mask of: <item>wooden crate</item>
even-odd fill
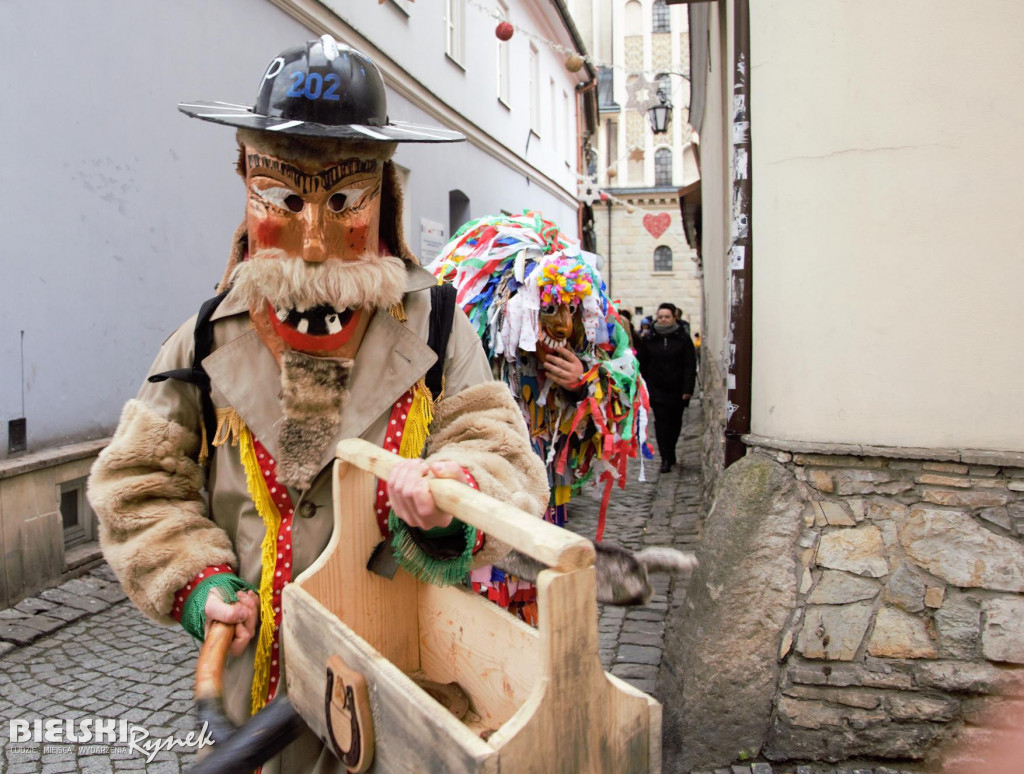
[[[502,772],[638,774],[661,771],[661,706],[651,697],[603,671],[599,660],[593,548],[589,542],[563,529],[547,524],[454,481],[431,481],[431,489],[440,507],[551,567],[537,581],[539,624],[536,630],[467,588],[424,585],[402,570],[390,581],[365,569],[370,552],[380,539],[373,513],[376,477],[386,478],[397,457],[361,440],[339,443],[335,472],[335,528],[330,544],[318,561],[284,589],[282,634],[288,696],[296,709],[323,740],[328,736],[325,707],[326,661],[335,654],[366,678],[376,746],[371,772]],[[456,681],[470,698],[470,713],[460,722],[416,684],[414,677],[442,683]]]

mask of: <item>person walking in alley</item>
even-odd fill
[[[696,359],[693,343],[676,319],[674,305],[666,302],[659,305],[652,329],[642,332],[637,342],[637,351],[642,374],[647,384],[655,423],[655,433],[662,462],[660,468],[662,473],[668,472],[676,462],[675,449],[681,430],[684,411],[693,393],[696,374]]]
[[[439,509],[426,483],[430,477],[453,478],[539,517],[549,499],[545,468],[532,449],[526,423],[505,384],[493,380],[487,359],[467,318],[438,292],[435,277],[422,269],[404,241],[400,179],[390,158],[400,142],[461,141],[457,131],[388,122],[384,82],[376,65],[365,55],[327,36],[282,51],[266,69],[254,109],[225,102],[182,103],[182,113],[237,128],[239,174],[244,180],[246,209],[218,295],[167,338],[139,395],[125,406],[117,432],[92,468],[88,496],[97,515],[104,554],[132,602],[149,617],[166,625],[176,622],[201,641],[210,621],[233,625],[236,633],[224,674],[224,713],[237,726],[264,707],[286,684],[287,659],[279,656],[283,589],[321,555],[334,533],[333,462],[338,440],[360,437],[404,459],[377,489],[375,523],[395,563],[420,579],[440,585],[459,583],[475,564],[491,565],[510,549]],[[340,773],[347,769],[312,731],[306,731],[261,769],[265,774]]]

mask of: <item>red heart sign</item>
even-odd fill
[[[643,218],[643,224],[647,231],[656,239],[664,233],[671,223],[671,216],[668,212],[656,213],[658,214],[648,213]]]

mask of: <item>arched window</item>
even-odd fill
[[[665,245],[661,245],[654,249],[653,260],[653,271],[660,272],[672,271],[673,268],[672,263],[673,260],[671,248]]]
[[[630,0],[626,3],[625,10],[625,19],[626,35],[642,35],[643,31],[643,15],[641,3],[637,0]]]
[[[662,98],[666,101],[671,101],[672,93],[672,87],[671,76],[667,73],[661,73],[656,76],[657,90],[657,96]]]
[[[655,0],[652,9],[652,33],[664,33],[671,32],[670,23],[670,10],[664,0]]]
[[[672,184],[672,153],[670,149],[666,148],[660,148],[655,153],[655,158],[654,162],[655,170],[655,186],[668,186]]]
[[[449,190],[449,226],[448,235],[449,239],[464,223],[470,219],[470,201],[466,194],[460,190],[456,189]]]

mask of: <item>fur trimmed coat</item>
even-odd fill
[[[191,385],[170,380],[143,386],[137,397],[126,405],[114,438],[95,463],[89,482],[89,498],[98,518],[103,553],[131,599],[144,614],[163,624],[173,623],[170,613],[175,592],[208,566],[230,563],[243,580],[259,585],[264,525],[249,495],[237,448],[227,445],[217,448],[209,463],[208,496],[203,492],[204,474],[197,460],[202,422],[198,390]],[[462,311],[457,309],[445,358],[444,395],[436,405],[427,445],[427,459],[456,461],[473,475],[481,491],[540,517],[548,500],[545,468],[532,450],[522,417],[504,383],[494,382],[480,341]],[[349,388],[335,439],[316,466],[319,471],[307,491],[289,491],[297,515],[315,509],[311,518],[295,518],[292,531],[293,578],[306,569],[327,546],[333,527],[331,462],[336,441],[357,436],[383,446],[392,405],[425,374],[437,358],[427,344],[432,276],[417,266],[408,265],[404,304],[407,321],[400,322],[385,312],[374,314],[349,373]],[[247,309],[229,293],[214,315],[214,352],[204,360],[215,408],[232,408],[275,458],[276,426],[282,417],[280,368],[251,325]],[[342,765],[309,733],[262,769],[267,772],[344,772]],[[229,659],[225,672],[225,705],[229,719],[238,724],[248,719],[255,639],[241,658]],[[152,367],[151,374],[192,365],[194,316],[167,339]],[[490,537],[474,559],[475,567],[499,561],[508,549]]]

